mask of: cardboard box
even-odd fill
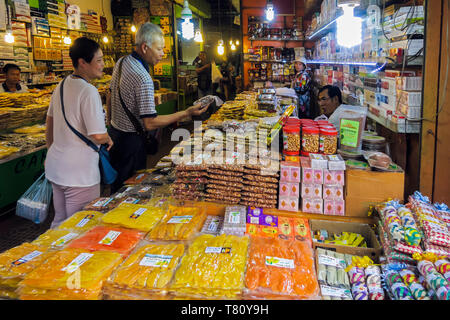
[[[353,247],[334,244],[319,243],[313,239],[313,246],[314,250],[319,247],[341,253],[363,256],[367,256],[375,262],[379,261],[379,258],[382,252],[382,248],[374,232],[369,225],[356,223],[319,220],[310,219],[311,236],[313,236],[316,231],[323,230],[327,230],[329,235],[336,234],[340,234],[343,232],[351,232],[361,234],[364,238],[367,244],[367,248],[359,247]]]
[[[405,176],[404,172],[382,172],[359,170],[346,170],[345,175],[346,185],[345,183],[346,216],[361,217],[367,217],[367,213],[370,206],[376,205],[382,202],[386,201],[390,198],[395,199],[404,200],[404,192]]]

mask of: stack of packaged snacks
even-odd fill
[[[66,229],[72,230],[77,233],[82,233],[86,231],[99,224],[103,215],[103,214],[97,211],[79,211],[64,221],[56,228],[61,230]]]
[[[312,243],[310,230],[308,220],[303,218],[291,218],[266,214],[263,213],[263,208],[248,207],[247,218],[246,234],[255,237],[277,238],[282,240],[293,241],[306,241]]]
[[[450,263],[448,259],[442,258],[434,258],[434,263],[430,261],[426,260],[422,260],[417,263],[417,268],[420,273],[421,279],[419,278],[428,289],[429,295],[440,300],[450,300]]]
[[[251,237],[251,244],[249,248],[246,277],[245,282],[246,287],[244,298],[249,299],[320,299],[320,291],[318,286],[314,264],[314,254],[310,244],[306,241],[288,241],[275,238]]]
[[[293,211],[295,212],[298,211],[300,194],[299,188],[300,188],[301,177],[301,173],[300,164],[297,162],[290,162],[284,161],[280,163],[280,169],[279,196],[279,200],[278,209],[282,210]]]
[[[234,235],[239,236],[243,236],[246,231],[246,220],[247,210],[245,206],[226,206],[223,227],[220,234]]]
[[[50,229],[42,234],[36,239],[32,243],[32,244],[47,248],[49,250],[59,250],[63,248],[69,244],[73,240],[79,237],[80,233],[73,230],[67,229]]]
[[[143,237],[144,233],[134,230],[104,226],[96,226],[80,237],[72,241],[68,246],[68,248],[77,248],[92,251],[111,251],[119,253],[125,257],[129,254]]]
[[[245,164],[243,170],[244,171],[243,180],[244,187],[243,188],[240,204],[248,206],[253,206],[267,208],[277,208],[278,199],[277,195],[279,180],[279,167],[270,166],[270,168],[266,168],[260,165]]]
[[[172,280],[175,271],[184,253],[185,249],[184,244],[150,243],[143,241],[134,251],[111,275],[103,287],[103,294],[105,299],[113,300],[130,299],[142,300],[143,299],[151,299],[153,300],[165,298]]]
[[[312,168],[311,163],[311,159],[308,157],[300,157],[301,167],[302,173],[301,182],[302,180],[301,187],[302,211],[306,213],[310,213],[323,214],[323,200],[322,196],[323,192],[323,168]]]
[[[152,207],[144,205],[134,204],[122,204],[105,214],[102,218],[103,223],[114,226],[127,228],[134,229],[145,232],[149,232],[162,219],[165,213],[161,208],[156,207]]]
[[[195,207],[181,207],[169,205],[168,211],[162,220],[147,234],[146,238],[149,240],[188,240],[198,232],[199,232],[206,218],[203,208]]]
[[[204,224],[202,228],[201,233],[206,234],[217,235],[221,234],[222,228],[223,230],[224,221],[224,217],[220,216],[218,216],[208,215]]]
[[[0,298],[18,299],[17,289],[20,283],[28,273],[29,273],[50,257],[54,252],[47,251],[47,248],[28,243],[24,243],[21,245],[10,249],[0,254]]]
[[[335,252],[321,248],[316,248],[317,262],[317,276],[321,291],[323,300],[352,300],[351,285],[349,278],[345,269],[347,265],[344,254]]]
[[[211,299],[235,299],[241,296],[244,285],[244,275],[246,264],[247,250],[249,241],[248,237],[239,237],[224,234],[219,236],[206,235],[202,235],[196,238],[190,245],[186,254],[182,259],[179,267],[175,274],[175,278],[171,287],[170,292],[176,296],[186,296],[190,298]]]
[[[393,249],[391,250],[411,256],[415,253],[422,253],[422,250],[420,246],[422,236],[417,226],[414,218],[410,210],[394,201],[389,201],[379,208],[383,232],[387,237],[387,243],[385,244]],[[412,261],[408,259],[410,263]]]
[[[172,185],[172,189],[173,195],[175,199],[184,200],[194,200],[196,201],[202,199],[205,195],[205,186],[208,181],[207,176],[207,166],[203,164],[199,165],[184,164],[180,164],[176,166],[176,175],[177,179],[175,181]]]
[[[345,174],[346,167],[345,162],[340,155],[327,155],[326,158],[328,162],[328,169],[323,169],[323,180],[324,178],[323,193],[324,204],[323,206],[325,215],[336,215],[345,216],[345,201],[344,196]]]
[[[97,300],[102,298],[101,291],[103,283],[111,273],[122,261],[122,257],[119,253],[108,251],[99,251],[89,252],[88,250],[67,248],[55,253],[31,272],[27,274],[22,282],[20,283],[18,292],[21,300]]]
[[[391,263],[382,265],[383,274],[382,275],[386,289],[386,291],[392,300],[430,300],[431,296],[429,291],[426,290],[419,278],[417,273],[417,269],[409,265],[401,263]]]
[[[424,243],[425,251],[450,258],[450,232],[446,222],[442,217],[442,214],[430,203],[428,198],[423,196],[418,191],[414,195],[409,197],[411,207],[424,233]]]
[[[242,165],[226,164],[212,164],[208,166],[207,172],[208,176],[208,181],[205,198],[205,201],[229,204],[240,204],[242,192],[244,186],[243,183],[243,176],[244,174]]]
[[[372,260],[368,257],[351,256],[346,254],[345,257],[347,265],[346,270],[348,273],[352,289],[351,289],[354,300],[385,300],[385,295],[382,283],[381,271],[380,267],[374,264]]]

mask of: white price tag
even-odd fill
[[[110,245],[116,240],[121,233],[122,232],[114,231],[110,231],[99,243],[99,244]]]
[[[74,260],[61,270],[69,273],[73,273],[75,271],[80,267],[94,255],[90,253],[81,253],[81,254],[77,256]]]
[[[13,265],[15,266],[20,265],[26,263],[39,256],[43,253],[41,252],[36,250],[12,262]]]
[[[76,233],[69,233],[64,236],[58,239],[51,244],[53,246],[61,246],[65,244],[73,239],[79,235]]]
[[[265,260],[265,264],[271,266],[279,267],[284,268],[294,269],[295,267],[295,265],[294,260],[290,259],[286,259],[277,257],[266,256]]]
[[[146,254],[142,259],[139,264],[140,265],[142,266],[157,267],[167,268],[170,263],[171,259],[172,261],[172,256],[168,255],[162,255]]]
[[[187,215],[189,216],[174,216],[166,223],[172,223],[176,224],[181,223],[189,223],[193,216],[191,215]]]

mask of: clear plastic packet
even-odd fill
[[[124,299],[161,299],[166,296],[174,274],[185,251],[185,245],[181,243],[155,242],[148,242],[144,240],[140,242],[130,255],[111,275],[103,287],[103,294],[106,299],[116,299],[120,296]]]
[[[226,206],[225,213],[223,225],[221,232],[222,233],[230,235],[242,236],[246,233],[247,207],[245,206]]]
[[[145,232],[147,232],[154,228],[159,221],[164,217],[165,213],[161,208],[138,204],[132,204],[124,203],[106,213],[102,218],[102,222],[107,225],[129,228]]]
[[[182,259],[169,292],[177,297],[188,297],[191,299],[201,298],[202,299],[235,299],[241,296],[244,285],[244,276],[246,264],[247,250],[249,241],[248,237],[239,237],[231,235],[222,235],[218,236],[208,235],[200,235],[191,243],[186,254]]]
[[[32,242],[30,243],[50,249],[54,250],[58,250],[62,249],[68,245],[71,241],[79,237],[82,234],[78,231],[67,229],[49,229]]]
[[[55,253],[53,252],[49,252],[46,247],[42,247],[31,243],[24,243],[21,245],[10,249],[0,254],[0,297],[5,298],[14,299],[18,298],[17,290],[19,283],[23,280],[25,276],[39,266],[43,262]]]
[[[249,250],[245,282],[244,299],[303,299],[320,300],[320,293],[314,263],[314,253],[310,245],[307,241],[287,241],[276,238],[251,237]]]
[[[140,240],[142,240],[144,233],[134,230],[122,228],[103,226],[96,226],[80,237],[72,241],[68,246],[68,248],[76,248],[93,251],[112,251],[117,252],[126,257],[134,248]]]
[[[73,232],[82,233],[88,230],[97,225],[101,222],[102,213],[97,211],[79,211],[64,221],[59,225],[57,229],[61,230],[66,229],[75,230]]]
[[[123,198],[105,197],[101,197],[92,201],[83,208],[83,210],[92,211],[106,212],[116,207],[119,203],[123,201]]]
[[[182,207],[174,206],[169,204],[167,213],[157,226],[147,234],[146,239],[149,240],[188,240],[200,230],[206,218],[206,216],[204,208],[194,207]]]
[[[122,256],[118,253],[109,251],[96,251],[92,252],[82,249],[73,249],[68,248],[58,251],[26,276],[20,284],[18,292],[21,300],[95,300],[101,298],[101,289],[104,281],[108,278],[111,273],[122,261]]]
[[[382,152],[370,151],[366,151],[362,153],[364,157],[368,162],[371,167],[379,170],[384,171],[388,170],[392,162],[392,159],[386,154]]]
[[[205,234],[218,235],[220,234],[223,227],[224,217],[220,216],[210,215],[208,215],[204,224],[202,228],[201,233]]]
[[[347,151],[361,151],[362,143],[362,138],[365,127],[367,112],[367,107],[344,105],[340,105],[330,117],[329,121],[336,127],[339,133],[339,149]]]

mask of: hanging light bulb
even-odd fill
[[[109,41],[108,37],[106,36],[104,36],[102,40],[103,40],[104,43],[108,43]]]
[[[234,43],[232,43],[231,46],[231,50],[234,50],[232,51],[236,50],[236,47]]]
[[[4,39],[6,43],[14,43],[14,37],[11,31],[12,30],[7,30],[6,35],[5,33]]]
[[[337,41],[338,45],[349,48],[353,47],[362,43],[362,19],[358,17],[354,17],[354,6],[347,4],[340,5],[343,9],[344,14],[337,19]]]
[[[274,18],[274,14],[275,14],[273,5],[270,0],[269,0],[266,7],[266,18],[268,21],[272,21]]]
[[[239,46],[239,42],[240,44],[239,40],[236,40],[235,44],[237,45],[235,46]]]
[[[229,41],[230,47],[233,43],[233,42],[231,39],[230,42]]]
[[[198,43],[203,43],[203,38],[201,33],[200,30],[197,30],[195,34],[194,41]]]
[[[72,43],[72,40],[67,34],[63,39],[64,44],[69,45]]]
[[[184,20],[182,24],[182,37],[188,40],[194,38],[194,26],[190,19],[192,19],[192,12],[189,8],[189,5],[188,0],[184,0],[184,5],[183,9],[181,13],[181,18],[185,19]]]
[[[223,40],[219,40],[219,45],[218,43],[217,51],[219,55],[223,55],[224,53],[224,51]]]
[[[132,25],[131,28],[131,32],[135,33],[137,30],[135,25]]]

